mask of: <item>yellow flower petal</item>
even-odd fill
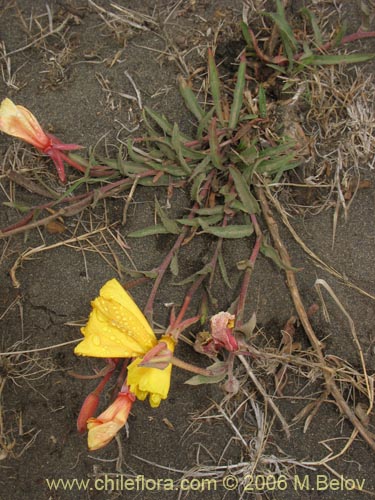
[[[120,429],[124,426],[127,420],[133,403],[135,399],[133,394],[124,394],[120,393],[114,402],[97,418],[90,418],[87,423],[88,435],[88,446],[91,451],[102,448],[112,440]]]
[[[134,357],[143,355],[149,350],[156,345],[157,341],[154,333],[143,314],[130,296],[116,280],[112,279],[104,285],[100,291],[100,297],[96,298],[92,303],[93,310],[86,326],[80,329],[85,338],[81,343],[77,345],[74,351],[77,355],[100,357]]]
[[[7,98],[2,101],[0,108],[0,131],[19,138],[29,143],[42,150],[50,145],[50,140],[43,130],[34,116],[31,112],[22,106],[16,105],[9,99]]]
[[[100,296],[106,299],[118,302],[122,306],[129,312],[133,314],[154,339],[155,337],[154,333],[149,324],[147,320],[132,298],[121,285],[116,279],[112,279],[103,286],[100,291]]]
[[[91,313],[87,325],[80,330],[84,335],[85,339],[75,347],[74,352],[76,355],[89,356],[101,358],[111,358],[132,357],[142,355],[148,350],[148,347],[141,343],[124,331],[111,324],[106,316],[101,313],[98,309],[94,309]]]
[[[131,391],[135,394],[138,399],[144,400],[149,394],[149,401],[152,408],[158,407],[161,401],[167,398],[170,386],[172,368],[172,364],[169,364],[163,371],[156,368],[140,367],[138,366],[142,359],[137,357],[128,367],[128,371],[127,382]],[[174,351],[175,343],[173,339],[169,336],[163,336],[160,341],[166,342],[169,350]]]

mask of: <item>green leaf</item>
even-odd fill
[[[221,274],[224,282],[227,286],[228,288],[232,289],[232,286],[229,280],[225,264],[224,259],[222,253],[222,251],[220,251],[218,255],[218,261]]]
[[[29,211],[30,211],[31,207],[23,203],[13,202],[3,202],[2,205],[15,209],[21,212],[21,213],[25,213]]]
[[[210,370],[213,374],[210,376],[198,375],[194,376],[186,381],[185,380],[185,384],[192,385],[212,384],[220,382],[225,378],[228,372],[228,365],[224,362],[220,361],[215,363],[206,369]]]
[[[162,234],[170,234],[168,230],[166,229],[164,225],[160,224],[150,226],[128,233],[127,237],[133,238],[146,237],[151,235]]]
[[[92,165],[89,160],[76,153],[73,153],[69,152],[68,154],[69,158],[76,162],[82,166],[88,168],[90,168]]]
[[[266,94],[264,88],[261,84],[259,84],[258,93],[258,104],[259,114],[261,118],[266,118],[267,114]]]
[[[243,37],[249,49],[253,49],[253,45],[252,40],[249,33],[248,26],[244,21],[241,21],[240,25]]]
[[[195,166],[192,174],[191,175],[189,180],[192,181],[198,174],[202,174],[203,173],[206,177],[206,175],[211,169],[212,168],[210,164],[212,158],[208,155],[206,155],[204,159]]]
[[[203,229],[205,233],[211,234],[217,237],[227,239],[237,239],[247,237],[253,233],[254,229],[252,225],[248,224],[249,225],[233,225],[222,227],[215,226],[215,227],[204,225]]]
[[[178,256],[178,252],[175,252],[171,260],[170,267],[170,269],[173,275],[176,276],[179,274]]]
[[[147,187],[164,186],[170,186],[170,176],[168,175],[163,175],[157,179],[157,181],[154,180],[154,177],[146,177],[138,180],[138,185],[147,186]]]
[[[289,62],[289,68],[291,68],[293,64],[294,60],[294,54],[298,47],[298,42],[294,36],[293,31],[286,18],[285,11],[283,4],[281,0],[276,0],[277,13],[262,13],[269,17],[274,21],[278,28],[281,40],[287,57]]]
[[[204,111],[199,104],[196,97],[194,93],[185,80],[181,75],[178,79],[180,92],[184,100],[187,107],[194,115],[198,120],[202,119],[204,115]]]
[[[217,116],[222,127],[226,126],[225,125],[224,118],[221,104],[221,100],[220,81],[218,73],[213,54],[211,49],[208,49],[208,67],[209,83],[212,96]]]
[[[223,213],[219,214],[215,214],[204,217],[187,218],[183,218],[177,219],[177,222],[181,224],[186,226],[197,227],[201,226],[203,229],[203,226],[212,225],[219,223],[223,218]]]
[[[278,253],[273,247],[273,246],[268,243],[266,239],[264,239],[261,246],[260,251],[263,255],[272,260],[280,269],[296,271],[299,271],[299,269],[289,266],[284,265]]]
[[[211,120],[215,111],[215,107],[212,107],[210,111],[200,120],[197,131],[197,135],[199,139],[202,139],[203,133],[205,130],[208,131],[208,127]]]
[[[267,148],[259,152],[259,159],[268,158],[272,158],[280,154],[290,150],[292,148],[296,145],[296,141],[289,141],[276,146]]]
[[[206,178],[206,174],[204,173],[200,173],[200,174],[196,176],[192,185],[190,192],[190,196],[193,201],[198,201],[196,202],[201,203],[200,193],[200,189],[203,182]]]
[[[305,16],[309,21],[312,27],[314,33],[315,41],[318,46],[322,46],[323,44],[323,39],[321,31],[318,25],[318,23],[316,17],[312,11],[305,7],[304,7],[300,9],[301,14]]]
[[[155,196],[155,205],[156,211],[161,221],[163,226],[164,226],[168,233],[174,234],[178,234],[180,233],[180,229],[177,223],[173,220],[169,218],[168,217],[163,210],[159,202]]]
[[[247,213],[252,214],[259,212],[259,207],[257,201],[250,191],[250,188],[245,179],[238,169],[234,167],[229,167],[230,172],[234,182],[236,189],[240,199],[244,206]]]
[[[332,47],[334,48],[339,46],[347,30],[347,23],[345,20],[342,25],[339,29],[333,41],[332,42]]]
[[[168,121],[164,115],[160,115],[160,114],[150,109],[149,107],[145,106],[144,109],[147,113],[159,126],[165,133],[171,136],[172,134],[173,127],[169,121]]]
[[[149,170],[149,168],[145,166],[139,164],[139,163],[131,161],[126,161],[122,159],[118,159],[117,162],[120,173],[124,176],[130,176],[139,174]],[[107,161],[108,165],[110,166],[109,162]]]
[[[224,212],[224,207],[221,205],[216,205],[215,207],[209,208],[201,208],[196,210],[196,213],[199,215],[204,215],[202,216],[208,215],[223,214]]]
[[[121,266],[121,270],[127,274],[134,278],[139,278],[144,276],[148,278],[153,279],[157,278],[158,274],[157,271],[152,270],[150,271],[144,271],[131,269],[123,266]]]
[[[260,162],[257,166],[256,171],[262,173],[272,174],[286,171],[296,167],[300,163],[297,161],[293,161],[296,155],[290,154],[274,159],[264,160]]]
[[[240,112],[242,107],[243,99],[243,94],[245,85],[246,63],[246,57],[244,53],[241,57],[239,68],[237,74],[237,79],[236,84],[233,95],[233,101],[230,112],[229,124],[229,128],[233,130],[235,129],[238,123]]]
[[[347,64],[366,62],[370,60],[375,58],[375,53],[369,53],[367,54],[362,54],[324,55],[314,55],[307,58],[301,58],[299,62],[303,62],[305,66],[306,65],[313,65],[317,66],[326,65]]]
[[[239,332],[243,334],[247,340],[250,340],[252,336],[256,326],[256,313],[254,312],[250,319],[240,327],[236,327],[234,331]]]
[[[208,275],[213,272],[212,271],[212,267],[210,264],[206,264],[204,267],[181,281],[177,282],[173,282],[172,284],[176,286],[182,286],[194,281],[199,277],[203,275]]]
[[[179,131],[177,123],[175,123],[172,132],[172,146],[175,151],[176,151],[180,164],[183,170],[189,175],[191,174],[191,170],[188,165],[183,155],[182,150]]]
[[[220,170],[223,168],[222,161],[219,148],[219,143],[217,135],[216,121],[216,117],[214,117],[211,122],[209,126],[209,138],[210,152],[210,156],[215,167]]]

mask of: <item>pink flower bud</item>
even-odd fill
[[[235,320],[235,316],[227,312],[220,312],[213,316],[210,321],[210,328],[212,337],[214,342],[216,346],[224,348],[228,351],[232,352],[238,350],[238,345],[237,341],[233,335],[233,331]]]

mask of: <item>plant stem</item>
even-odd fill
[[[155,281],[146,305],[144,311],[146,316],[150,322],[152,322],[153,310],[153,306],[158,289],[166,271],[167,270],[174,255],[181,246],[183,242],[189,226],[184,226],[182,233],[178,237],[175,243],[163,261],[156,270],[158,275]],[[206,197],[208,193],[215,171],[213,169],[209,174],[207,179],[201,190],[202,198]],[[199,207],[198,201],[193,206],[187,219],[192,219]]]
[[[341,411],[349,420],[355,428],[355,432],[359,432],[364,439],[375,452],[375,441],[373,435],[369,432],[346,402],[342,394],[335,381],[336,370],[332,368],[327,364],[323,351],[322,346],[313,329],[301,298],[292,267],[290,258],[286,248],[280,237],[277,224],[273,216],[270,208],[263,188],[259,187],[256,190],[262,209],[263,214],[277,250],[285,266],[285,271],[288,285],[292,299],[302,325],[315,351],[320,363],[325,381],[325,385],[330,394],[334,397],[337,405]]]
[[[171,359],[171,362],[173,365],[190,372],[208,377],[212,376],[212,372],[203,368],[198,367],[173,356]]]
[[[247,293],[255,263],[261,247],[263,236],[256,218],[255,214],[251,214],[251,218],[257,237],[257,238],[250,257],[248,261],[248,265],[245,271],[242,284],[237,306],[236,315],[236,326],[239,327],[243,324],[243,319],[244,309]]]

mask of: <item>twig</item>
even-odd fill
[[[298,315],[311,344],[315,351],[320,362],[325,381],[326,388],[334,398],[339,408],[374,451],[375,451],[375,442],[373,437],[370,433],[356,416],[343,397],[334,380],[335,375],[335,371],[327,365],[322,349],[322,345],[316,336],[308,317],[300,296],[294,273],[291,269],[291,261],[288,253],[280,237],[277,224],[273,216],[266,198],[263,188],[257,186],[256,190],[268,228],[273,239],[276,248],[279,253],[281,259],[286,268],[285,272],[289,289]]]
[[[289,439],[290,433],[288,425],[277,406],[275,404],[272,399],[267,393],[259,381],[254,374],[252,370],[245,357],[241,353],[238,357],[244,366],[250,378],[256,387],[259,392],[263,397],[266,403],[266,404],[270,406],[281,423],[284,431]]]
[[[4,53],[4,58],[15,54],[19,52],[21,52],[31,47],[47,37],[58,33],[65,27],[68,22],[72,17],[71,15],[68,15],[60,25],[55,29],[43,35],[42,35],[32,42],[24,46],[14,50],[5,54]]]

